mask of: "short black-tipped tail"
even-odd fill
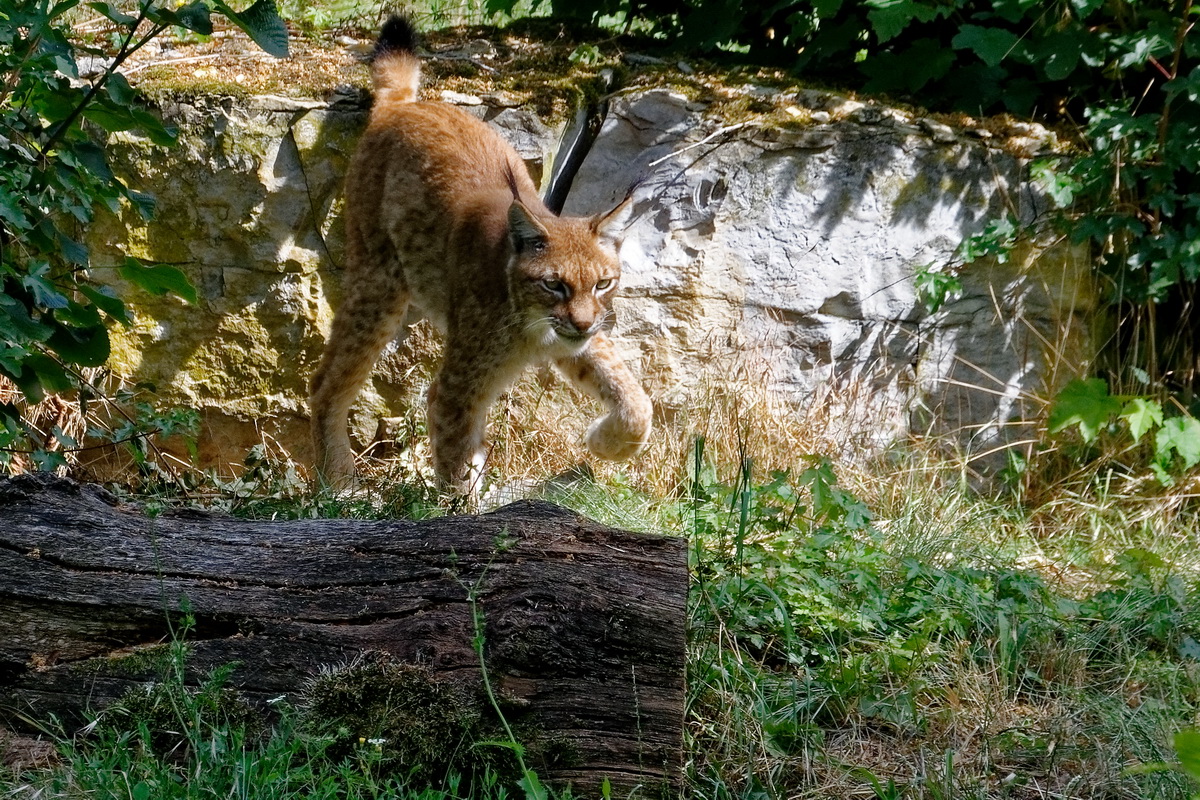
[[[413,102],[418,98],[420,63],[416,51],[419,37],[411,21],[403,15],[392,15],[384,25],[375,46],[372,62],[372,77],[375,90],[377,107],[396,102]]]
[[[383,26],[375,46],[373,55],[376,59],[384,55],[399,53],[411,54],[415,52],[419,43],[419,36],[412,22],[405,16],[397,14],[392,14]]]

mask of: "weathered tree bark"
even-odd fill
[[[460,681],[480,681],[469,592],[473,588],[483,615],[487,673],[506,707],[569,747],[570,757],[535,766],[542,778],[593,796],[605,777],[620,791],[639,785],[660,795],[677,786],[681,766],[687,549],[682,539],[614,530],[547,503],[519,502],[492,513],[417,522],[328,520],[257,522],[198,512],[176,512],[150,518],[96,487],[41,475],[0,479],[0,721],[8,710],[39,720],[53,714],[73,722],[157,675],[136,655],[168,638],[184,601],[195,617],[188,668],[193,679],[222,664],[237,663],[231,683],[253,701],[292,694],[323,667],[347,664],[366,651],[380,651]]]

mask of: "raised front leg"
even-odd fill
[[[585,440],[590,451],[598,457],[611,460],[625,460],[635,455],[646,445],[652,426],[652,404],[639,383],[617,354],[611,341],[604,332],[594,336],[586,348],[576,356],[556,360],[557,367],[579,388],[600,401],[607,412],[590,425]]]

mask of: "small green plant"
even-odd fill
[[[691,490],[684,514],[691,535],[694,578],[688,712],[695,738],[690,780],[704,798],[772,796],[790,789],[787,777],[796,766],[848,758],[830,749],[850,731],[879,731],[887,741],[905,742],[921,752],[906,780],[862,768],[824,777],[830,794],[873,793],[878,797],[1004,796],[992,791],[1007,774],[991,775],[966,762],[941,732],[967,688],[985,676],[990,716],[1038,703],[1084,709],[1094,724],[1129,729],[1146,726],[1139,752],[1154,753],[1164,748],[1163,725],[1144,708],[1136,719],[1090,687],[1110,685],[1116,675],[1181,670],[1200,632],[1196,581],[1153,552],[1132,546],[1116,553],[1096,588],[1085,592],[1056,585],[1040,572],[973,555],[960,544],[941,544],[932,550],[915,549],[905,538],[924,534],[897,529],[897,520],[876,520],[859,498],[839,484],[830,462],[816,458],[795,474],[775,473],[759,484],[746,460],[730,483],[720,482],[697,444]],[[1057,748],[1095,765],[1107,758],[1098,745],[1070,734],[1005,729],[995,733],[993,759],[1017,752],[1043,766],[1053,761]],[[990,725],[982,709],[972,725]],[[1170,719],[1188,716],[1185,704]]]
[[[934,271],[928,266],[917,270],[914,276],[914,287],[919,301],[925,306],[927,311],[932,314],[938,312],[943,305],[949,300],[954,299],[963,291],[963,285],[961,279],[956,275],[940,271]]]
[[[1160,402],[1145,396],[1111,395],[1106,381],[1097,378],[1083,380],[1077,379],[1067,384],[1055,397],[1048,420],[1049,431],[1054,434],[1074,427],[1085,444],[1093,443],[1107,430],[1118,428],[1136,445],[1153,434],[1150,450],[1149,466],[1162,484],[1169,485],[1174,482],[1174,476],[1191,469],[1200,463],[1200,421],[1186,412],[1167,416]]]

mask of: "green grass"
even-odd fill
[[[712,465],[698,445],[673,497],[653,496],[619,480],[575,485],[552,498],[612,525],[688,535],[691,549],[687,713],[687,782],[696,798],[1188,798],[1196,788],[1184,770],[1145,766],[1173,762],[1175,734],[1196,725],[1200,690],[1200,587],[1196,572],[1196,513],[1186,500],[1110,495],[1101,481],[1048,494],[1037,506],[973,494],[953,465],[909,453],[865,468],[802,458],[792,470],[759,475],[751,462]],[[99,726],[90,736],[59,739],[59,765],[0,778],[0,797],[346,797],[524,797],[515,780],[488,773],[471,782],[413,784],[385,770],[388,744],[339,744],[336,730],[307,727],[290,711],[266,734],[249,734],[238,718],[177,687],[181,739],[164,758],[145,713],[125,715],[126,724]],[[219,486],[216,505],[254,517],[429,515],[442,512],[435,497],[423,488],[395,484],[369,502],[311,494],[284,468],[261,461],[241,483]]]

